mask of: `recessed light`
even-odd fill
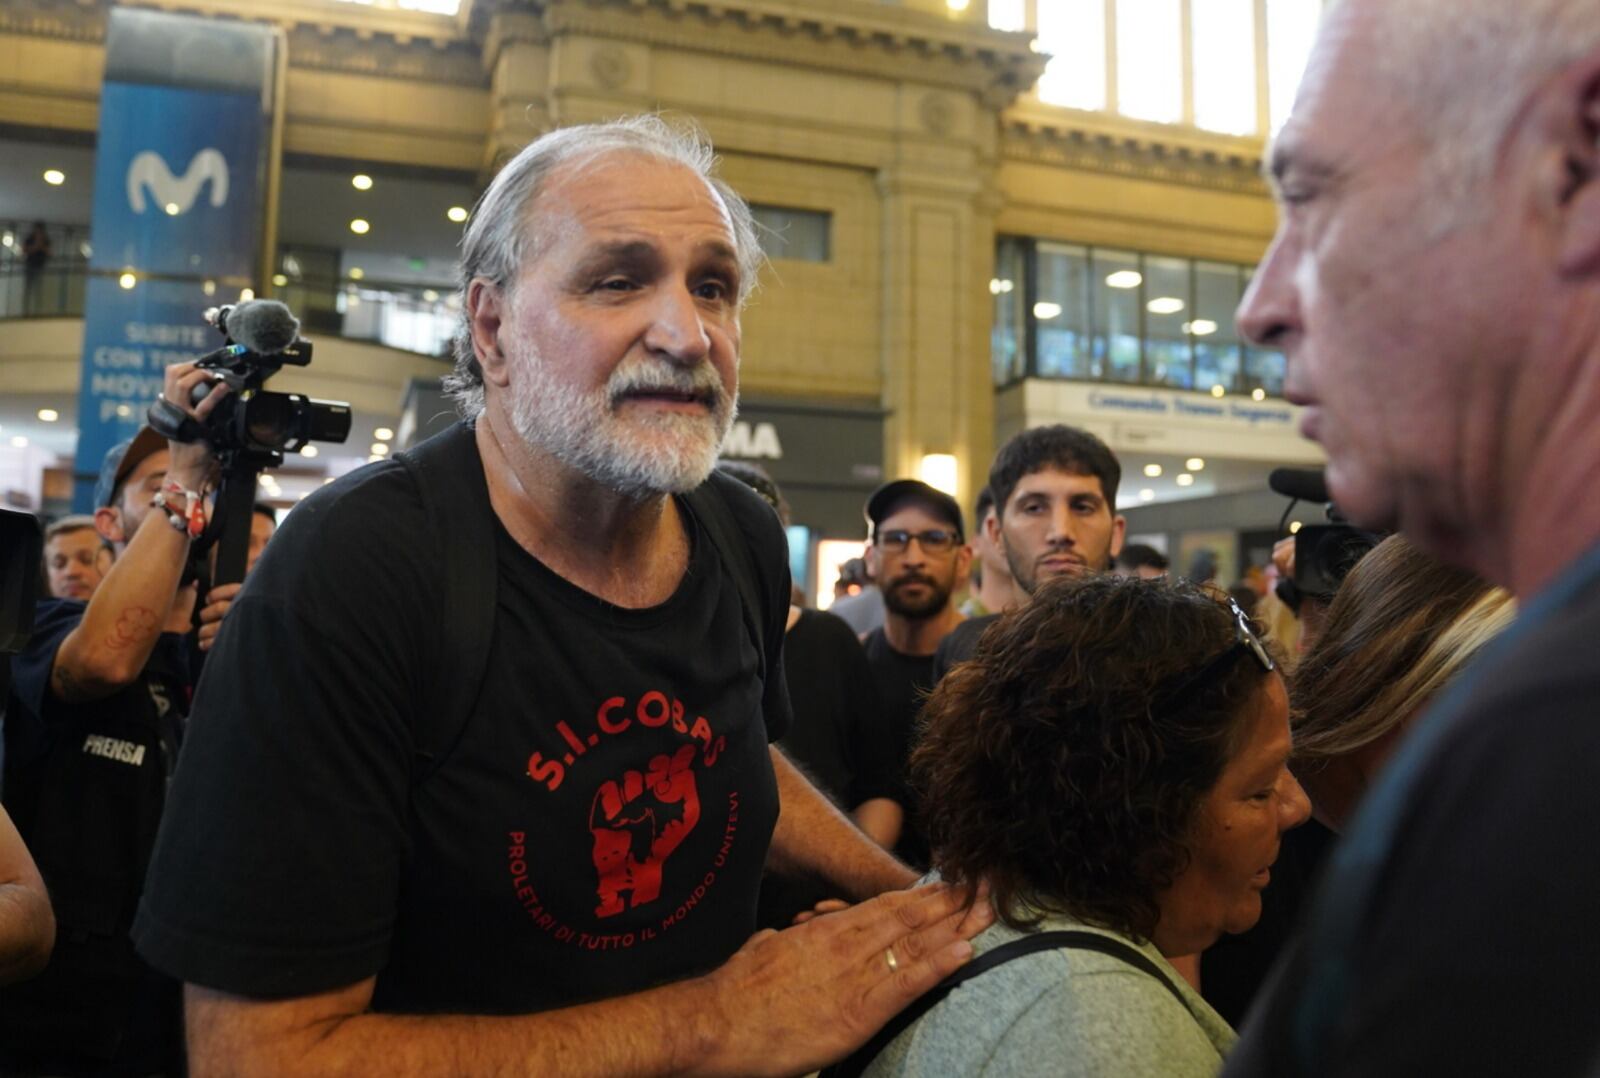
[[[1061,304],[1045,301],[1035,302],[1033,309],[1034,316],[1040,320],[1051,320],[1059,316],[1062,312]]]
[[[1194,482],[1194,476],[1189,473],[1185,472],[1175,476],[1175,481],[1178,486],[1185,487],[1191,486]]]
[[[1152,501],[1155,496],[1155,490],[1148,488],[1144,488],[1139,491],[1139,497],[1140,501],[1147,502]]]
[[[1137,288],[1142,282],[1143,278],[1139,272],[1132,270],[1120,270],[1112,273],[1105,278],[1105,283],[1110,287],[1120,289],[1130,289]]]
[[[352,280],[362,280],[364,277],[364,270],[360,267],[351,267],[347,273],[347,277]]]
[[[239,298],[239,302],[249,302],[255,298],[255,294],[252,288],[244,288],[240,290]]]
[[[946,0],[947,8],[952,12],[958,13],[967,10],[970,0]]]
[[[997,295],[1011,293],[1014,289],[1014,282],[1008,279],[993,278],[989,284],[989,288],[992,294]]]
[[[37,413],[38,418],[44,422],[56,422],[59,418],[59,414],[57,410],[48,408],[40,408]]]
[[[364,219],[357,218],[350,221],[349,226],[350,231],[358,235],[363,235],[368,233],[370,229],[370,225],[368,221]]]
[[[1152,299],[1147,304],[1147,310],[1151,313],[1159,315],[1175,314],[1183,310],[1186,305],[1184,301],[1176,297],[1165,296]]]
[[[464,207],[458,206],[452,206],[447,211],[446,216],[452,222],[457,223],[461,223],[466,221],[468,217],[468,212]]]
[[[1259,402],[1265,400],[1266,396],[1265,390],[1259,387],[1252,391],[1252,399]]]
[[[369,455],[366,462],[373,463],[382,461],[386,458],[382,456],[374,454],[375,455]]]
[[[1188,471],[1193,472],[1197,472],[1203,470],[1205,466],[1204,458],[1192,457],[1186,460],[1185,466]]]
[[[379,441],[373,443],[370,447],[370,452],[376,456],[384,456],[388,454],[389,450],[389,446],[383,442]]]
[[[374,434],[374,438],[379,441],[390,441],[393,437],[393,432],[390,428],[384,427],[375,428]]]
[[[1207,319],[1196,319],[1184,325],[1185,332],[1195,336],[1207,336],[1215,333],[1219,327],[1215,321]]]
[[[176,202],[167,202],[164,207],[165,212],[170,216],[177,216],[182,210]]]
[[[300,455],[309,458],[314,458],[319,455],[319,450],[315,445],[307,444],[299,450]]]
[[[213,295],[216,290],[216,282],[213,280],[207,280],[203,282],[202,289],[204,295],[209,296]]]
[[[430,289],[425,289],[422,294],[425,301],[430,303],[435,302],[439,299],[439,294],[436,290]]]
[[[352,186],[359,191],[366,191],[371,189],[373,185],[373,180],[369,175],[363,174],[357,174],[351,177]]]
[[[118,281],[120,287],[125,290],[130,290],[134,288],[137,282],[137,276],[131,272],[125,272],[119,276]]]
[[[1212,386],[1210,391],[1212,396],[1216,398],[1220,398],[1224,396],[1226,391],[1223,385],[1217,384]]]
[[[64,183],[66,177],[62,171],[57,169],[48,169],[43,172],[42,177],[47,184],[54,186],[58,186]]]
[[[275,287],[283,287],[287,285],[288,279],[285,274],[273,274],[272,281]]]
[[[1163,468],[1160,464],[1152,463],[1144,466],[1144,474],[1148,477],[1154,478],[1159,477],[1163,474]]]

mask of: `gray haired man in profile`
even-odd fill
[[[904,891],[915,875],[859,833],[770,745],[790,719],[780,649],[790,600],[783,531],[768,506],[734,481],[715,476],[710,493],[737,526],[760,578],[758,610],[743,602],[740,570],[696,506],[735,410],[742,307],[760,266],[749,209],[713,175],[710,147],[648,118],[551,132],[510,161],[482,198],[463,242],[463,331],[454,388],[468,421],[441,438],[469,464],[461,476],[492,528],[497,597],[486,674],[466,724],[419,780],[415,758],[434,679],[452,677],[438,629],[446,603],[430,521],[407,463],[378,463],[320,491],[288,518],[244,587],[208,663],[195,705],[211,718],[188,742],[137,930],[143,954],[186,983],[191,1069],[203,1074],[795,1074],[842,1055],[965,960],[986,916],[941,887]],[[767,861],[819,875],[862,904],[783,932],[753,935],[757,884]]]
[[[1600,19],[1593,0],[1344,0],[1329,8],[1293,112],[1269,154],[1281,225],[1240,309],[1239,324],[1252,340],[1288,355],[1286,396],[1307,408],[1302,430],[1327,450],[1329,491],[1352,519],[1369,528],[1397,527],[1419,545],[1516,592],[1521,616],[1420,722],[1370,791],[1334,856],[1297,951],[1253,1013],[1227,1075],[1590,1075],[1600,1053],[1600,934],[1594,927],[1600,863],[1600,439]]]

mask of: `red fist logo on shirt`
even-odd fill
[[[653,757],[644,773],[629,769],[620,780],[602,782],[591,807],[590,828],[593,839],[593,858],[598,878],[596,916],[604,918],[655,900],[659,896],[664,863],[699,822],[700,808],[693,768],[697,745],[682,745],[670,758],[664,754]],[[630,897],[625,905],[624,892]]]

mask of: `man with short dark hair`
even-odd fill
[[[466,421],[395,461],[377,462],[313,493],[290,515],[245,586],[208,662],[172,800],[185,825],[164,827],[136,929],[143,954],[186,982],[191,1071],[255,1074],[795,1074],[840,1057],[971,955],[957,894],[937,887],[902,892],[917,876],[864,836],[771,746],[790,721],[781,647],[790,598],[786,539],[777,518],[752,490],[712,469],[735,410],[743,308],[761,259],[749,208],[713,174],[711,147],[652,116],[550,131],[506,164],[480,200],[462,241],[462,330],[451,388]],[[816,874],[859,905],[779,933],[754,934],[758,879],[767,864]],[[492,619],[476,670],[458,646],[486,607]],[[478,559],[490,560],[475,589],[450,588]],[[489,549],[462,549],[462,532],[485,536]]]
[[[995,513],[988,528],[992,540],[1003,550],[1017,588],[1030,597],[1042,581],[1060,576],[1109,571],[1122,545],[1127,521],[1115,511],[1121,468],[1116,456],[1097,436],[1063,424],[1030,429],[1013,437],[996,453],[987,484],[995,499]],[[994,615],[965,622],[945,639],[938,651],[936,673],[941,677],[950,666],[970,658]]]
[[[1600,1056],[1600,939],[1594,916],[1600,881],[1600,457],[1600,20],[1593,0],[1343,0],[1328,7],[1291,115],[1270,148],[1270,176],[1280,206],[1278,235],[1254,275],[1238,315],[1243,337],[1287,356],[1285,398],[1305,408],[1300,430],[1328,452],[1328,491],[1351,521],[1368,530],[1397,528],[1414,543],[1517,593],[1519,617],[1421,716],[1372,784],[1326,866],[1300,948],[1257,1003],[1226,1073],[1251,1076],[1593,1075]]]
[[[975,526],[969,542],[974,556],[976,586],[958,609],[968,619],[1001,613],[1021,601],[1022,594],[1016,585],[1002,547],[997,538],[991,538],[988,521],[996,515],[993,493],[986,485],[977,498],[974,515]]]
[[[1170,562],[1168,558],[1154,547],[1147,544],[1136,543],[1125,545],[1115,559],[1116,568],[1121,575],[1136,576],[1142,579],[1160,578],[1168,573]]]

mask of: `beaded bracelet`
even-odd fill
[[[207,520],[203,497],[196,491],[187,489],[174,481],[167,481],[152,499],[152,507],[163,510],[174,528],[192,539],[199,538],[205,531]]]

